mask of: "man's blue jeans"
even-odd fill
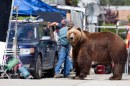
[[[65,76],[69,75],[70,71],[72,68],[72,64],[69,58],[70,58],[69,55],[69,44],[67,47],[61,46],[59,51],[58,54],[58,61],[55,68],[55,74],[59,74],[61,69],[62,64],[64,63],[64,72],[63,70],[64,76]]]

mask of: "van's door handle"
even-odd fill
[[[50,50],[48,44],[47,47],[47,51],[49,51]]]

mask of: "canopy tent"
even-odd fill
[[[52,22],[56,22],[60,23],[63,18],[63,17],[60,13],[56,12],[42,12],[40,13],[39,11],[39,15],[37,19],[41,18],[45,20],[45,21]]]
[[[40,0],[14,0],[14,7],[17,6],[19,7],[18,12],[18,14],[25,15],[38,15],[38,12],[56,12],[61,13],[64,17],[66,14],[66,12],[62,10],[58,9],[47,4]],[[14,11],[13,14],[16,14],[16,11]]]

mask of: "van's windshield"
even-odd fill
[[[34,28],[36,27],[32,26],[26,26],[22,25],[24,26],[18,26],[17,29],[17,41],[28,40],[32,40],[36,37],[35,34]],[[9,31],[9,35],[8,38],[9,40],[7,41],[12,42],[15,36],[15,27],[16,26],[12,25]]]

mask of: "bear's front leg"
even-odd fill
[[[74,62],[75,72],[76,74],[74,78],[76,79],[76,76],[77,78],[80,74],[80,70],[77,62]]]
[[[81,62],[79,63],[80,67],[79,68],[80,72],[79,77],[75,78],[78,79],[83,79],[89,74],[91,66],[91,62]]]
[[[77,61],[79,70],[80,72],[79,71],[79,76],[76,76],[75,79],[83,79],[89,74],[91,66],[92,61],[88,54],[84,51],[86,50],[83,51],[81,50],[78,55]]]

